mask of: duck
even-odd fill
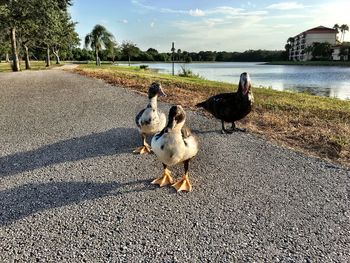
[[[146,107],[139,112],[136,117],[135,120],[138,130],[142,138],[142,143],[143,145],[135,149],[133,152],[138,154],[151,153],[152,149],[146,140],[147,136],[151,136],[162,130],[166,124],[166,115],[161,111],[157,107],[157,102],[158,96],[167,96],[164,92],[160,83],[154,82],[149,86],[148,92],[148,96],[149,102]]]
[[[192,192],[192,185],[189,179],[189,162],[198,154],[199,146],[197,138],[185,124],[186,118],[186,113],[181,105],[175,105],[170,108],[168,116],[168,122],[165,128],[160,132],[154,135],[151,142],[152,149],[155,154],[162,163],[163,165],[163,171],[162,176],[152,181],[152,184],[156,184],[161,187],[170,184],[175,188],[177,192],[183,191]],[[184,174],[180,180],[175,184],[168,167],[176,165],[181,163],[184,163]]]
[[[236,127],[235,122],[242,119],[250,113],[252,109],[254,101],[254,98],[251,86],[251,78],[247,72],[243,72],[240,77],[238,88],[236,92],[230,93],[224,93],[215,95],[200,103],[196,104],[197,107],[201,107],[213,115],[217,119],[221,120],[222,124],[222,133],[227,134],[231,134],[236,131],[245,131],[245,129],[241,129]],[[232,127],[228,130],[225,126],[225,122],[232,123]]]

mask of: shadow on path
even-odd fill
[[[8,224],[38,212],[47,210],[58,207],[62,207],[70,204],[79,203],[88,200],[92,200],[107,196],[115,196],[135,192],[140,192],[150,190],[155,190],[156,188],[152,186],[148,180],[137,180],[139,181],[129,182],[121,184],[116,182],[105,183],[85,182],[58,182],[35,184],[27,184],[16,188],[5,190],[0,192],[0,226]]]
[[[0,177],[8,176],[22,172],[37,169],[55,164],[72,161],[83,160],[89,158],[100,156],[105,156],[123,153],[130,152],[140,144],[141,140],[138,132],[136,129],[128,128],[116,128],[100,133],[95,133],[78,138],[74,138],[62,141],[33,150],[25,152],[21,152],[6,156],[0,158]]]

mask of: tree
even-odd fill
[[[1,61],[2,56],[4,56],[5,60],[6,63],[10,62],[9,59],[9,53],[11,49],[10,44],[8,32],[5,30],[1,30],[0,28],[0,63]]]
[[[28,47],[29,43],[45,43],[48,55],[47,54],[48,63],[49,65],[49,46],[52,42],[54,33],[54,27],[57,23],[58,17],[60,12],[67,12],[67,8],[71,4],[71,0],[28,0],[24,1],[14,0],[0,0],[0,28],[7,29],[10,35],[13,63],[12,67],[14,71],[20,71],[19,58],[19,49],[21,44],[25,50],[26,56],[26,67],[30,67],[28,63],[29,59],[28,52]]]
[[[29,53],[29,46],[35,43],[36,39],[33,36],[38,29],[38,25],[36,24],[32,21],[27,21],[22,23],[18,30],[17,38],[20,45],[24,49],[25,53],[25,66],[26,70],[31,68],[30,64]]]
[[[99,52],[99,51],[104,49],[109,45],[111,45],[110,41],[114,41],[114,36],[109,32],[107,30],[104,26],[98,24],[93,28],[92,32],[85,36],[85,46],[88,47],[92,48],[95,52],[96,61],[96,65],[100,65]]]
[[[318,42],[314,42],[313,44],[313,48],[312,53],[313,59],[328,60],[329,60],[332,54],[331,44],[327,42],[320,43]]]
[[[309,45],[311,46],[307,46],[304,50],[304,51],[307,55],[308,58],[306,59],[309,59],[309,54],[311,53],[312,54],[314,49],[313,45]]]
[[[182,52],[181,49],[178,49],[177,52],[177,60],[180,61],[182,56]]]
[[[348,54],[349,50],[348,52],[349,47],[345,46],[341,46],[339,53],[340,59],[341,60],[346,60],[344,59],[347,55],[348,57]]]
[[[294,43],[294,39],[293,37],[289,37],[287,40],[287,44],[285,45],[286,55],[287,59],[289,59],[290,50],[293,48]]]
[[[342,34],[341,40],[342,40],[343,43],[344,41],[344,39],[346,31],[349,31],[349,26],[347,24],[343,24],[340,26],[340,30]]]
[[[140,49],[134,43],[130,41],[124,41],[121,46],[122,52],[124,55],[128,57],[129,65],[130,67],[130,60],[132,56],[135,56],[139,54],[140,53]]]
[[[107,52],[107,57],[110,57],[113,63],[115,62],[115,58],[117,57],[120,52],[118,45],[116,41],[113,40],[111,41],[107,44],[106,50]]]
[[[13,62],[12,67],[13,71],[20,71],[18,51],[16,35],[16,30],[27,18],[28,7],[26,7],[27,2],[21,1],[7,0],[9,1],[0,1],[0,28],[9,32],[10,40],[11,44],[12,58]]]
[[[75,31],[75,27],[76,23],[72,22],[70,17],[68,13],[65,11],[61,11],[63,12],[59,12],[59,15],[58,22],[55,27],[55,29],[53,33],[52,44],[52,51],[55,56],[56,60],[56,64],[60,64],[60,58],[59,51],[63,49],[65,50],[70,49],[71,49],[79,44],[80,40],[77,33]]]
[[[336,35],[338,35],[340,27],[338,24],[335,24],[333,27],[333,29],[337,30],[336,31]],[[337,39],[338,41],[338,36]]]

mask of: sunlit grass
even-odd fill
[[[263,136],[280,144],[340,163],[350,166],[350,101],[344,101],[333,98],[322,97],[301,93],[278,91],[266,88],[253,88],[255,102],[254,111],[239,123],[244,126],[250,131]],[[160,74],[151,70],[144,70],[137,67],[103,65],[99,67],[89,65],[80,65],[76,72],[81,74],[103,79],[109,83],[126,87],[145,93],[150,83],[157,81],[161,82],[164,89],[168,96],[164,100],[170,103],[181,104],[188,108],[195,109],[195,104],[215,94],[223,92],[232,92],[238,88],[233,84],[196,78],[175,76]],[[216,129],[220,129],[219,122]]]
[[[63,65],[61,64],[57,65],[54,63],[52,63],[50,67],[46,67],[46,63],[43,61],[31,61],[31,70],[43,70],[52,68]],[[4,62],[0,63],[0,72],[12,72],[11,63],[7,63]],[[23,60],[20,64],[20,67],[22,71],[25,70],[25,64]]]

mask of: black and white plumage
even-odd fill
[[[138,113],[135,119],[136,124],[140,133],[142,137],[143,142],[143,146],[137,148],[134,152],[142,154],[147,152],[150,153],[151,149],[146,141],[146,137],[153,135],[161,130],[165,127],[166,123],[166,115],[157,108],[157,100],[158,96],[166,96],[160,84],[155,82],[149,87],[148,94],[149,102],[147,106]]]
[[[251,81],[250,77],[248,73],[245,72],[240,75],[240,79],[238,88],[237,92],[231,93],[225,93],[216,95],[211,97],[205,101],[200,103],[195,106],[201,107],[210,112],[213,116],[222,121],[222,133],[231,133],[234,131],[243,131],[235,127],[235,121],[239,120],[243,118],[251,112],[254,100],[254,99],[251,87]],[[225,122],[232,123],[232,128],[228,130],[225,127]]]
[[[154,135],[151,144],[153,152],[156,154],[158,158],[163,164],[164,171],[162,177],[156,179],[151,183],[163,186],[174,182],[167,167],[175,165],[180,163],[184,163],[185,173],[182,179],[173,185],[177,191],[192,191],[192,186],[188,177],[189,162],[197,153],[199,149],[198,142],[196,138],[191,132],[189,128],[185,126],[186,116],[185,112],[179,104],[170,108],[167,126],[160,132]]]

